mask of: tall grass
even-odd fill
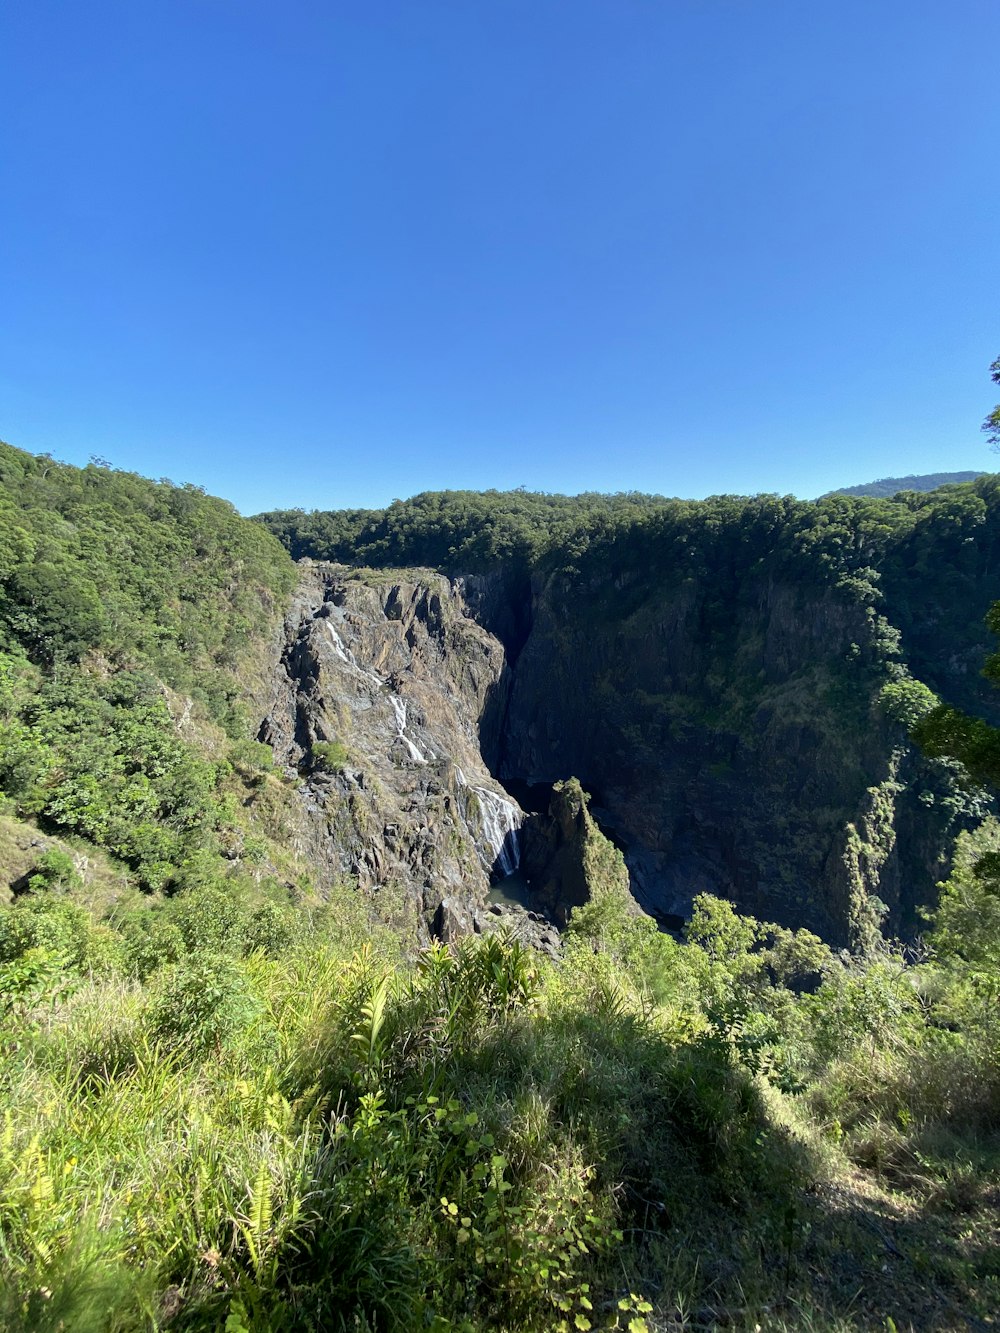
[[[982,1246],[972,1258],[969,1218],[981,1236],[997,1174],[997,1020],[962,977],[928,964],[914,971],[891,955],[845,966],[809,941],[781,937],[705,903],[698,919],[699,942],[680,946],[624,915],[584,916],[556,964],[498,935],[432,948],[408,963],[385,935],[361,945],[354,925],[294,931],[275,952],[221,953],[216,935],[149,973],[77,968],[70,981],[11,1008],[0,1042],[0,1328],[20,1330],[462,1330],[466,1329],[868,1328],[875,1308],[904,1328],[919,1285],[976,1314],[995,1296],[1000,1269]],[[844,1265],[845,1251],[860,1265],[886,1224],[856,1187],[861,1172],[886,1209],[897,1195],[925,1219],[907,1254],[907,1281],[883,1292],[881,1268],[872,1268],[865,1297]],[[847,1212],[826,1203],[830,1189],[850,1194]],[[806,959],[814,980],[788,984]]]

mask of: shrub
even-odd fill
[[[878,703],[885,716],[891,721],[910,730],[937,706],[940,700],[924,683],[908,677],[885,684],[878,697]]]
[[[247,920],[247,907],[236,888],[217,882],[207,887],[187,890],[172,900],[170,906],[170,917],[182,933],[187,950],[235,954],[242,953]]]
[[[323,772],[336,773],[340,772],[350,761],[349,753],[344,745],[338,741],[331,742],[314,742],[311,748],[311,756],[313,767]]]
[[[143,981],[160,967],[178,962],[187,952],[187,945],[179,926],[161,911],[144,907],[128,916],[120,926],[125,969],[134,977]]]
[[[81,880],[72,857],[59,849],[51,849],[40,856],[28,879],[28,890],[35,892],[55,887],[70,888],[80,884]]]
[[[68,965],[79,966],[85,961],[91,929],[91,918],[86,909],[64,897],[33,893],[21,897],[8,907],[0,909],[0,963],[15,960],[31,950],[39,948],[63,958]]]
[[[205,953],[173,965],[159,978],[150,1009],[151,1028],[155,1036],[169,1046],[183,1045],[199,1050],[220,1046],[248,1026],[258,1012],[258,1007],[250,993],[244,973],[235,961],[228,955]]]

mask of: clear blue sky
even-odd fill
[[[250,512],[277,506],[379,505],[424,489],[510,487],[560,491],[636,489],[688,496],[771,490],[805,495],[885,475],[1000,466],[977,428],[997,397],[987,366],[1000,352],[999,0],[254,0],[7,0],[0,12],[0,438],[80,464],[97,453],[117,466],[199,484]]]

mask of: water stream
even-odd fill
[[[524,813],[516,802],[487,787],[470,784],[461,768],[456,766],[456,778],[460,786],[476,795],[481,815],[481,836],[477,841],[477,849],[488,871],[492,874],[499,873],[504,880],[515,874],[520,864],[519,832]],[[428,759],[407,732],[407,705],[382,677],[361,667],[352,651],[346,646],[332,620],[328,619],[327,626],[335,655],[370,686],[373,702],[385,696],[392,710],[396,737],[404,745],[412,762],[426,765]]]
[[[374,689],[373,700],[387,695],[396,725],[396,736],[404,745],[411,761],[420,764],[425,764],[429,761],[413,740],[406,734],[407,716],[407,708],[405,702],[395,693],[391,692],[388,682],[380,676],[361,667],[350,649],[346,647],[339,633],[328,618],[327,623],[334,651],[337,657],[348,666]]]

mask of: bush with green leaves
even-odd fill
[[[349,763],[350,757],[347,749],[340,741],[317,741],[311,746],[310,754],[313,765],[321,771],[332,773],[338,773]]]
[[[225,871],[225,848],[240,843],[247,822],[241,794],[265,787],[274,769],[269,750],[250,738],[242,698],[258,687],[268,638],[296,577],[292,564],[276,542],[226,504],[190,487],[175,487],[95,464],[83,470],[0,446],[0,704],[0,789],[20,815],[103,848],[125,865],[139,885],[155,892],[184,882],[186,864],[199,855],[211,857],[216,875]],[[247,861],[264,866],[271,852],[272,841],[247,829]],[[226,758],[215,730],[221,724],[233,742]]]
[[[907,676],[886,683],[879,693],[878,704],[887,718],[910,731],[940,703],[937,697],[924,683]]]
[[[30,950],[40,948],[63,958],[69,966],[80,967],[85,963],[93,927],[91,915],[84,907],[64,896],[43,892],[24,894],[7,907],[0,907],[0,962],[14,961]]]
[[[498,935],[430,948],[409,964],[375,942],[350,955],[365,933],[355,897],[312,912],[277,949],[249,947],[255,913],[268,932],[284,915],[277,897],[246,908],[240,948],[211,953],[215,927],[186,940],[171,913],[195,911],[198,891],[164,902],[121,901],[112,920],[134,961],[140,924],[172,926],[180,958],[150,972],[149,982],[79,977],[71,995],[31,994],[10,1005],[0,1044],[0,1071],[11,1114],[0,1131],[0,1320],[17,1333],[38,1326],[47,1306],[84,1321],[83,1291],[113,1291],[93,1329],[140,1330],[171,1312],[178,1329],[440,1329],[655,1329],[693,1310],[747,1310],[734,1325],[798,1329],[796,1310],[822,1333],[852,1328],[857,1290],[816,1289],[815,1268],[862,1244],[824,1214],[825,1180],[839,1161],[870,1175],[869,1191],[893,1185],[964,1228],[986,1208],[990,1160],[961,1127],[973,1110],[978,1133],[990,1124],[987,1063],[989,1020],[975,1028],[972,991],[960,1005],[958,962],[832,961],[813,940],[757,925],[708,900],[700,903],[689,944],[618,919],[604,937],[586,913],[557,965]],[[894,968],[905,968],[898,1022],[878,1017]],[[955,1272],[949,1298],[982,1312],[972,1279]],[[719,996],[741,1001],[726,1028]],[[100,1231],[86,1230],[93,1208],[100,1208]]]
[[[37,892],[58,887],[65,889],[73,888],[82,882],[73,859],[69,854],[58,849],[54,848],[43,853],[38,859],[29,875],[27,887],[30,892]]]
[[[150,1018],[152,1034],[167,1046],[185,1046],[195,1050],[216,1049],[248,1027],[259,1011],[243,970],[233,958],[225,954],[203,953],[186,958],[158,973],[151,1001]]]

